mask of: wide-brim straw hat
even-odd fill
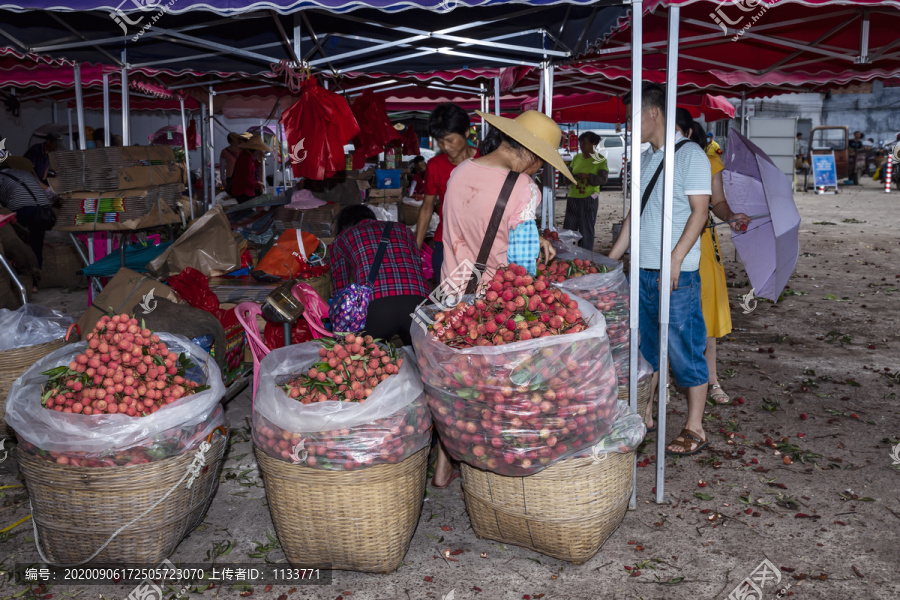
[[[246,141],[242,142],[239,146],[239,148],[255,151],[268,152],[272,152],[272,149],[265,144],[260,135],[253,135]]]
[[[475,112],[490,124],[516,141],[555,168],[572,182],[577,182],[563,160],[558,150],[562,134],[558,125],[549,117],[537,111],[531,110],[523,113],[514,119],[507,118],[478,111]]]
[[[245,132],[243,133],[229,132],[227,138],[228,144],[236,143],[240,143],[245,141],[249,141],[252,136],[250,133]]]

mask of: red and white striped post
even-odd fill
[[[886,193],[890,193],[891,189],[892,179],[892,164],[893,162],[892,157],[888,156],[886,161],[886,175],[884,191]]]

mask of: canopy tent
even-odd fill
[[[620,97],[599,93],[566,96],[562,95],[554,97],[552,118],[559,123],[572,123],[582,121],[589,121],[611,123],[625,123],[626,119],[625,106]],[[691,94],[678,97],[678,106],[688,109],[695,119],[702,115],[707,122],[733,118],[735,113],[735,107],[723,97],[706,94]],[[522,110],[537,110],[537,100],[530,100],[522,105]]]

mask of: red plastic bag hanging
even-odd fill
[[[354,141],[355,150],[365,158],[372,157],[384,151],[384,146],[393,140],[399,139],[400,135],[391,122],[387,114],[384,99],[375,95],[371,90],[366,90],[352,105],[352,112],[360,126],[359,134]]]
[[[195,119],[191,119],[189,124],[187,133],[188,137],[188,150],[196,150],[198,147],[198,142],[199,136],[198,136],[196,120]]]
[[[343,148],[359,131],[359,125],[346,100],[335,93],[318,86],[314,78],[310,78],[301,85],[301,97],[283,114],[280,122],[284,127],[290,151],[290,155],[294,176],[322,180],[344,170],[346,165]]]
[[[404,155],[410,155],[415,156],[420,154],[419,140],[411,126],[406,126],[406,127],[401,136],[403,152]]]

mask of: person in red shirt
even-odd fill
[[[439,218],[442,216],[443,200],[451,174],[457,165],[468,159],[479,157],[478,150],[467,143],[470,121],[469,115],[458,105],[451,103],[444,103],[433,110],[429,118],[429,133],[436,141],[441,152],[428,161],[425,175],[424,196],[423,204],[419,211],[416,230],[416,241],[419,248],[423,245],[431,218],[436,208]],[[443,260],[443,223],[439,223],[435,232],[432,262],[434,272],[438,278]]]
[[[417,155],[410,163],[410,167],[411,193],[415,195],[422,195],[424,187],[425,181],[426,161],[423,156]],[[412,183],[416,184],[413,187]]]
[[[232,178],[232,196],[240,202],[244,202],[258,196],[263,188],[261,177],[261,160],[263,155],[272,151],[263,141],[259,135],[254,135],[247,141],[240,144],[241,151],[235,162]]]
[[[411,230],[402,224],[395,223],[391,231],[388,245],[374,282],[374,294],[369,304],[364,333],[379,339],[389,340],[395,335],[399,335],[405,345],[411,345],[410,329],[412,322],[412,314],[429,292],[423,272],[421,259]],[[366,281],[375,258],[384,228],[384,223],[376,220],[374,212],[366,205],[351,205],[341,210],[336,219],[336,237],[330,248],[331,266],[335,295],[352,283],[362,284]]]

